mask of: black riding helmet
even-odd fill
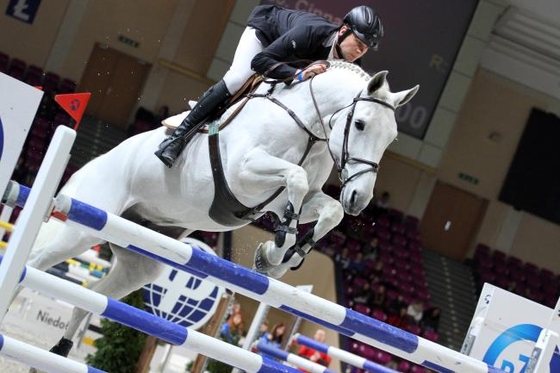
[[[383,27],[379,15],[374,10],[367,6],[362,5],[354,8],[343,18],[343,24],[347,25],[352,32],[363,42],[370,48],[377,50],[379,42],[384,34]],[[341,40],[350,33],[345,33]]]

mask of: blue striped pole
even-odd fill
[[[311,338],[299,334],[295,334],[293,338],[298,344],[308,347],[336,358],[341,361],[360,368],[376,373],[398,373],[391,369],[344,350],[319,342]]]
[[[76,362],[66,358],[22,342],[4,335],[0,334],[0,355],[3,355],[11,359],[47,372],[58,373],[107,373],[107,372],[94,368],[82,363]]]
[[[257,345],[257,349],[261,352],[265,354],[302,368],[312,373],[336,373],[332,370],[331,370],[324,366],[299,356],[277,348],[268,344],[260,341]]]
[[[158,233],[115,215],[62,195],[56,198],[54,216],[70,225],[123,247],[211,281],[239,293],[336,331],[340,333],[435,371],[445,373],[504,373],[503,371],[478,360],[372,318],[281,282],[190,246],[177,240]]]
[[[30,267],[26,266],[20,280],[21,285],[50,296],[67,302],[87,311],[94,313],[158,338],[175,345],[180,345],[248,372],[269,373],[301,373],[295,369],[268,358],[263,357],[196,331],[188,329],[172,322],[90,290],[74,283],[67,281]],[[102,371],[91,371],[96,373]]]

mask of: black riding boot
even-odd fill
[[[222,80],[205,92],[188,115],[169,137],[162,142],[155,154],[169,169],[174,163],[179,154],[183,151],[188,142],[200,128],[208,117],[216,113],[224,107],[231,95],[226,86],[225,82]]]

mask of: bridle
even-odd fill
[[[293,111],[271,94],[278,82],[270,82],[271,86],[266,93],[258,93],[252,92],[245,95],[245,99],[239,107],[244,107],[248,100],[255,98],[263,98],[268,100],[285,110],[296,123],[308,136],[307,146],[297,165],[302,165],[315,143],[320,142],[325,142],[338,171],[339,178],[343,189],[348,182],[363,174],[371,172],[377,173],[379,168],[378,163],[360,158],[350,157],[348,150],[348,138],[356,104],[360,101],[367,101],[380,104],[395,111],[395,107],[384,101],[369,97],[361,97],[361,90],[350,104],[334,112],[328,121],[330,130],[332,130],[332,118],[341,111],[351,106],[353,107],[348,114],[344,133],[343,146],[340,163],[330,147],[328,134],[312,88],[313,76],[309,85],[313,103],[324,133],[323,138],[313,133]],[[209,147],[215,186],[216,190],[221,190],[219,203],[212,203],[211,214],[215,206],[221,206],[215,214],[223,214],[225,205],[228,217],[236,222],[243,221],[260,212],[271,202],[282,193],[285,187],[280,187],[266,200],[253,207],[247,207],[237,200],[227,185],[227,181],[223,170],[219,149],[218,130],[209,135]],[[350,162],[362,163],[370,166],[349,176],[345,173],[345,165]],[[237,109],[230,118],[239,111]]]
[[[331,131],[333,129],[332,120],[335,115],[346,108],[352,107],[348,114],[344,131],[342,154],[339,162],[331,148],[325,124],[316,100],[312,85],[315,75],[309,79],[309,88],[315,110],[318,116],[323,130],[324,139],[311,132],[299,117],[290,109],[272,95],[274,88],[278,81],[264,81],[271,84],[271,88],[264,94],[251,93],[246,95],[247,99],[258,98],[265,98],[279,106],[287,112],[301,129],[307,133],[308,137],[308,144],[303,156],[297,164],[302,165],[313,145],[317,142],[325,141],[330,154],[336,166],[339,178],[343,189],[347,183],[361,175],[370,172],[377,173],[379,169],[379,164],[375,162],[361,158],[354,157],[350,157],[348,150],[348,142],[351,125],[355,110],[356,104],[360,101],[374,102],[395,111],[396,107],[382,100],[370,97],[361,97],[363,90],[359,92],[350,104],[335,111],[329,119],[328,124]],[[349,176],[345,168],[346,164],[351,162],[356,163],[360,163],[370,166]]]
[[[333,129],[332,120],[337,113],[351,106],[351,109],[347,115],[344,132],[342,152],[339,163],[332,150],[327,136],[325,123],[321,114],[312,88],[313,76],[310,80],[309,86],[312,99],[326,138],[328,149],[337,169],[338,176],[344,189],[347,183],[361,175],[370,172],[377,173],[379,169],[379,163],[365,159],[356,157],[351,157],[348,150],[348,141],[352,122],[356,105],[359,101],[365,101],[377,103],[390,109],[394,112],[396,107],[382,100],[370,97],[361,97],[363,90],[359,92],[350,104],[334,112],[329,119],[328,123],[330,131]],[[345,168],[346,164],[351,162],[356,163],[360,163],[370,166],[349,176]]]

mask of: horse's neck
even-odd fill
[[[319,137],[329,136],[330,131],[328,122],[335,113],[346,106],[351,104],[353,99],[361,88],[359,79],[352,74],[338,71],[328,74],[323,74],[296,87],[286,88],[279,92],[277,98],[285,104],[302,120],[310,131]]]

